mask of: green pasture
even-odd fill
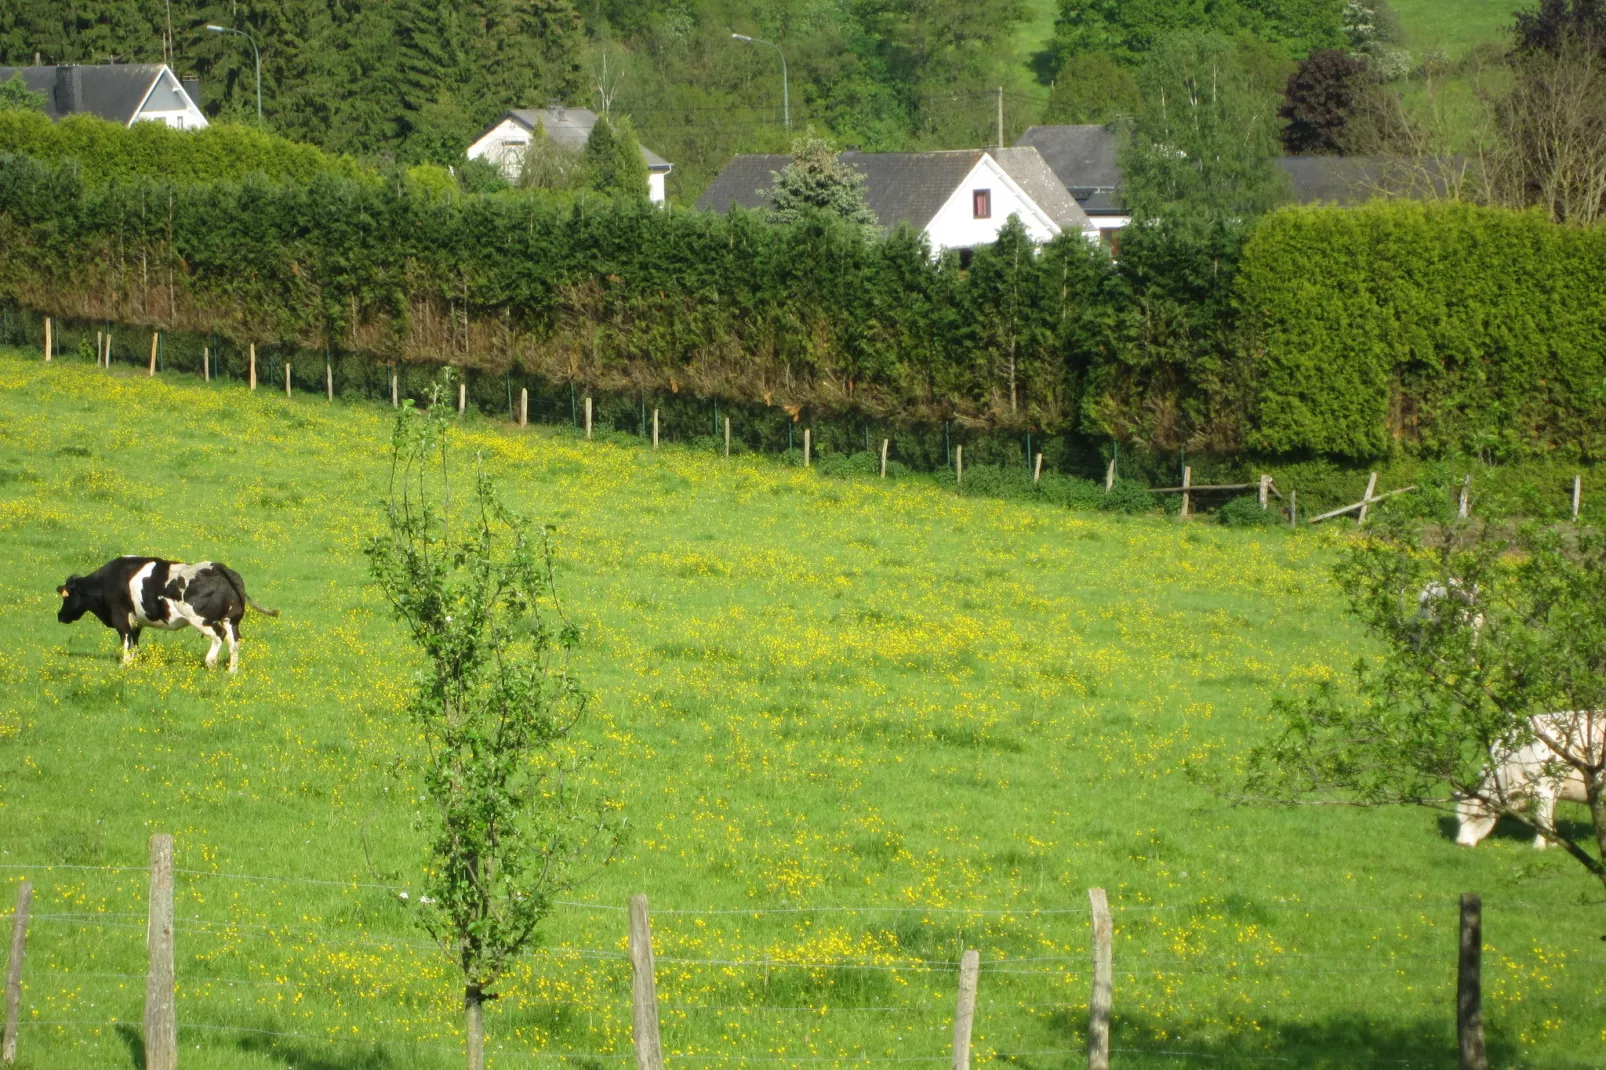
[[[458,440],[460,458],[482,457],[515,502],[556,524],[562,589],[582,630],[596,780],[622,795],[635,832],[625,855],[560,912],[487,1015],[493,1067],[630,1067],[625,900],[639,890],[651,896],[666,1052],[670,1067],[943,1066],[949,1058],[956,962],[965,947],[982,953],[975,1061],[1049,1070],[1080,1065],[1089,984],[1087,888],[1106,887],[1116,912],[1115,1066],[1453,1067],[1457,894],[1485,895],[1485,993],[1493,1063],[1501,1068],[1606,1066],[1606,915],[1570,862],[1533,852],[1514,826],[1472,852],[1454,846],[1449,822],[1429,812],[1240,808],[1191,782],[1184,765],[1227,770],[1269,726],[1272,697],[1342,673],[1364,650],[1326,573],[1339,532],[1240,531],[956,496],[928,483],[833,479],[769,460],[601,442],[468,417]],[[24,981],[21,1065],[39,1070],[139,1066],[146,842],[159,829],[177,837],[180,1063],[188,1068],[379,1070],[461,1066],[458,993],[449,961],[414,927],[403,899],[418,863],[417,788],[397,767],[413,740],[398,710],[416,662],[366,580],[360,546],[375,526],[391,416],[388,408],[60,362],[0,353],[0,903],[25,876],[37,887]],[[57,624],[55,585],[122,552],[226,560],[281,618],[246,617],[240,674],[207,673],[199,635],[147,633],[136,666],[119,667],[114,635],[94,621]]]
[[[1480,43],[1505,41],[1517,11],[1538,8],[1537,0],[1525,3],[1520,0],[1389,0],[1405,34],[1405,45],[1417,55],[1440,49],[1454,58]]]

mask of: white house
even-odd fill
[[[967,249],[991,243],[1008,218],[1017,215],[1034,241],[1043,243],[1064,232],[1080,233],[1096,240],[1097,230],[1033,148],[908,153],[843,152],[838,159],[865,176],[865,200],[885,230],[906,223],[928,236],[934,254],[946,249]],[[726,213],[733,207],[765,207],[774,174],[789,164],[789,156],[753,154],[734,156],[696,203],[699,209]]]
[[[526,150],[535,131],[540,128],[560,148],[576,152],[583,149],[598,118],[596,113],[584,108],[551,107],[544,109],[520,109],[508,111],[483,131],[468,147],[467,156],[472,159],[484,159],[496,165],[511,182],[518,177]],[[653,203],[662,204],[665,200],[665,181],[673,166],[654,152],[642,147],[642,154],[648,166],[649,196]]]
[[[92,114],[128,127],[139,121],[157,121],[178,129],[201,129],[209,125],[199,106],[199,80],[180,80],[166,64],[109,64],[24,67],[0,67],[0,83],[20,74],[27,88],[45,95],[45,113],[54,121],[73,114]]]

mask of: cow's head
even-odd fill
[[[84,590],[82,577],[71,576],[57,589],[62,601],[57,620],[62,623],[74,623],[91,609]]]

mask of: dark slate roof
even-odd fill
[[[1078,231],[1088,229],[1092,224],[1087,214],[1060,182],[1035,148],[1028,146],[996,149],[991,153],[1002,168],[1022,189],[1054,222],[1063,231]]]
[[[91,114],[125,125],[130,123],[163,69],[163,64],[110,64],[89,66],[0,67],[0,81],[7,81],[19,72],[29,89],[47,94],[45,113],[54,121],[71,114]]]
[[[890,228],[905,222],[922,231],[984,154],[980,149],[921,153],[883,153],[843,152],[838,158],[865,176],[865,198],[881,226]],[[785,168],[790,158],[781,154],[753,154],[733,157],[695,204],[698,209],[725,212],[734,206],[757,208],[767,204],[766,192],[773,182],[773,173]]]
[[[513,109],[499,117],[476,136],[477,141],[506,118],[511,117],[532,131],[539,125],[554,143],[561,147],[575,151],[583,149],[598,118],[596,113],[587,108],[551,107],[543,109]],[[641,150],[650,171],[668,172],[673,167],[669,162],[643,145]]]
[[[1015,145],[1035,148],[1048,166],[1071,193],[1081,199],[1094,191],[1116,189],[1120,184],[1120,171],[1116,164],[1117,140],[1112,128],[1101,125],[1048,125],[1029,127],[1018,139]]]
[[[1381,194],[1409,195],[1429,184],[1443,190],[1445,175],[1459,164],[1453,160],[1431,161],[1421,167],[1390,157],[1280,157],[1277,164],[1288,174],[1295,203],[1323,203],[1354,205]],[[1090,216],[1125,214],[1119,199],[1120,170],[1116,165],[1117,139],[1112,128],[1094,125],[1031,126],[1018,140],[1016,145],[1035,147],[1053,172]]]

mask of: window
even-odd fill
[[[991,215],[991,194],[990,189],[978,189],[973,191],[973,216],[977,219],[989,219]]]

